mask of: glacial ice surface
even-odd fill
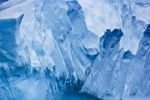
[[[150,23],[150,4],[149,0],[123,0],[125,1],[117,0],[39,0],[1,0],[0,3],[0,100],[97,100],[102,99],[106,100],[135,99],[150,100]]]

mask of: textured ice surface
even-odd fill
[[[83,8],[83,10],[85,13],[85,17],[88,28],[93,32],[101,36],[103,35],[105,30],[108,29],[121,28],[124,33],[125,33],[121,41],[120,47],[122,48],[122,47],[126,50],[130,50],[135,54],[136,54],[138,47],[139,42],[142,37],[142,34],[146,27],[145,25],[150,23],[150,1],[148,0],[91,0],[79,0],[79,1]],[[130,39],[130,44],[127,44],[127,43]],[[112,20],[107,20],[110,19]]]
[[[0,100],[89,100],[108,99],[112,100],[129,99],[145,99],[149,100],[150,92],[150,27],[149,22],[150,24],[150,4],[149,0],[103,0],[25,0],[1,0],[0,3]]]

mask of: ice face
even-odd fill
[[[146,25],[149,23],[149,12],[149,1],[129,0],[125,0],[122,2],[119,0],[84,1],[84,0],[36,0],[4,0],[0,4],[0,99],[5,100],[17,99],[26,100],[86,100],[109,99],[113,100],[125,99],[128,97],[140,97],[144,98],[150,96],[149,80],[150,54],[150,25]],[[145,14],[141,14],[144,10]]]
[[[21,21],[23,17],[23,15],[20,15],[19,17],[15,19],[16,18],[6,19],[1,19],[0,22],[0,28],[1,26],[0,33],[0,41],[1,53],[0,51],[1,56],[0,58],[2,62],[13,61],[15,61],[15,59],[17,55],[16,47],[17,47],[16,39],[16,35],[18,34],[20,26]]]
[[[119,0],[100,0],[102,1],[96,0],[89,1],[82,0],[78,0],[82,7],[85,14],[85,19],[88,29],[89,29],[96,34],[97,34],[100,36],[102,36],[103,35],[105,30],[108,29],[121,28],[124,33],[125,33],[121,40],[120,44],[120,48],[124,48],[126,51],[128,50],[132,51],[133,54],[136,54],[141,37],[142,39],[142,34],[146,28],[147,25],[145,25],[150,23],[149,13],[150,11],[149,1],[147,0],[141,0],[143,1],[137,0],[123,0],[125,1]],[[130,41],[130,44],[127,44],[128,41]],[[110,19],[112,20],[107,20]]]
[[[100,42],[102,42],[100,48],[101,46],[101,52],[96,59],[90,73],[87,78],[83,86],[82,90],[83,92],[88,91],[89,91],[90,94],[96,95],[100,98],[102,98],[106,96],[107,95],[111,95],[111,82],[114,69],[116,66],[116,64],[120,63],[121,58],[124,51],[123,50],[119,50],[118,45],[120,44],[118,44],[123,34],[120,29],[115,29],[111,32],[110,30],[107,30],[105,34],[102,38]],[[92,87],[89,86],[92,85]]]

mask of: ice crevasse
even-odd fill
[[[150,78],[150,30],[149,19],[143,15],[144,16],[139,16],[141,9],[146,12],[149,8],[150,3],[146,0],[142,2],[135,0],[131,1],[127,0],[123,2],[119,0],[102,0],[98,2],[100,8],[103,8],[102,3],[107,6],[108,12],[112,11],[119,16],[118,21],[109,24],[108,14],[98,16],[100,21],[99,30],[96,24],[94,29],[93,23],[89,23],[90,12],[88,6],[82,4],[88,4],[92,6],[92,2],[81,0],[26,0],[2,0],[0,3],[0,100],[75,100],[116,100],[134,98],[140,98],[144,100],[150,98]],[[136,41],[136,48],[131,48]],[[142,7],[139,9],[134,11],[134,9],[139,7]],[[102,31],[104,33],[97,33]]]

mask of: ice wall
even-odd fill
[[[26,1],[18,0],[10,0],[0,5],[0,84],[0,99],[8,100],[12,99],[17,100],[21,98],[21,100],[65,100],[63,99],[84,100],[111,99],[118,100],[133,97],[149,98],[149,55],[150,47],[149,39],[150,29],[148,13],[149,9],[149,1],[127,0],[122,2],[119,0],[101,0],[99,1],[95,0],[91,1],[79,0],[24,0]],[[140,13],[145,12],[145,15]]]

